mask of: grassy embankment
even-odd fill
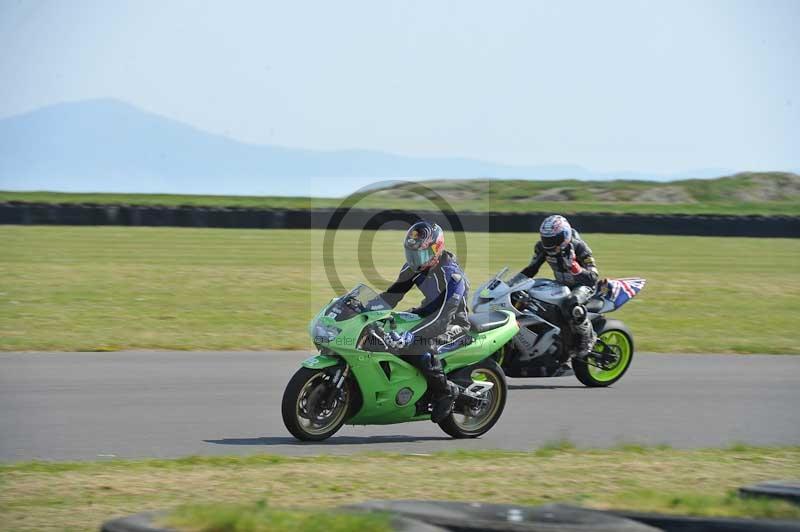
[[[357,264],[358,231],[340,231],[336,238],[335,260],[322,261],[322,231],[95,227],[38,227],[0,226],[0,350],[239,349],[304,349],[310,347],[306,331],[307,322],[333,294],[325,275],[323,263],[335,263],[343,282],[348,287],[366,278]],[[800,353],[795,336],[796,318],[800,313],[800,240],[602,235],[585,236],[595,252],[602,274],[610,277],[643,276],[649,283],[639,296],[615,314],[633,329],[639,350],[671,352]],[[516,270],[528,263],[534,235],[468,233],[466,270],[474,289],[506,263]],[[376,270],[386,279],[393,278],[402,263],[401,232],[385,231],[377,234],[373,246]]]
[[[89,530],[110,517],[150,510],[192,505],[180,513],[185,519],[237,519],[243,514],[226,506],[203,506],[212,503],[251,505],[264,499],[269,509],[317,510],[374,499],[428,499],[433,492],[440,499],[530,504],[565,502],[592,507],[709,515],[753,516],[800,519],[800,508],[786,502],[738,498],[734,492],[739,486],[770,479],[800,476],[800,448],[758,448],[735,446],[727,449],[683,450],[626,446],[608,450],[578,450],[561,441],[531,452],[458,451],[428,455],[366,454],[351,456],[292,457],[264,455],[242,457],[190,457],[185,459],[72,463],[38,462],[0,465],[0,521],[6,530],[44,530],[56,523],[60,530]],[[250,506],[248,513],[266,513],[257,506]]]
[[[368,194],[359,202],[358,207],[375,208],[420,209],[420,196],[428,187],[441,195],[456,212],[466,211],[525,212],[529,211],[574,213],[579,212],[635,213],[656,214],[777,214],[800,215],[800,175],[771,172],[767,173],[745,173],[717,179],[696,179],[661,183],[649,181],[598,181],[466,180],[424,181],[416,185],[404,185]],[[77,203],[228,207],[291,208],[302,209],[339,206],[341,198],[218,196],[151,194],[107,194],[0,191],[0,201],[21,201],[51,203]]]

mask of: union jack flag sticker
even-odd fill
[[[614,304],[615,308],[618,308],[631,299],[643,289],[647,281],[642,278],[622,278],[620,279],[608,279],[608,289],[610,297]]]

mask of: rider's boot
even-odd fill
[[[459,389],[457,385],[447,380],[440,360],[434,355],[428,355],[427,358],[424,372],[431,392],[431,400],[433,407],[431,419],[434,423],[438,423],[445,419],[452,412],[455,400],[458,397]]]
[[[597,337],[593,327],[588,318],[584,315],[583,319],[577,322],[573,322],[573,330],[575,338],[574,345],[573,356],[579,358],[584,358],[589,355],[597,340]]]
[[[454,383],[446,381],[447,389],[443,392],[436,393],[432,401],[433,403],[433,407],[431,417],[431,421],[438,424],[449,416],[452,412],[454,407],[455,401],[459,393],[459,387]]]

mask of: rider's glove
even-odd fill
[[[568,246],[562,253],[559,258],[560,260],[562,270],[568,271],[574,275],[581,274],[582,268],[578,262],[573,246]]]
[[[408,346],[411,345],[414,339],[414,335],[410,332],[406,331],[406,332],[399,333],[395,331],[391,331],[385,334],[384,340],[389,347],[393,349],[403,349]]]

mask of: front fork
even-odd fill
[[[326,402],[329,406],[341,392],[347,377],[348,377],[350,370],[350,366],[346,364],[343,368],[341,366],[337,366],[335,371],[331,379],[332,386],[331,387],[326,398]]]

